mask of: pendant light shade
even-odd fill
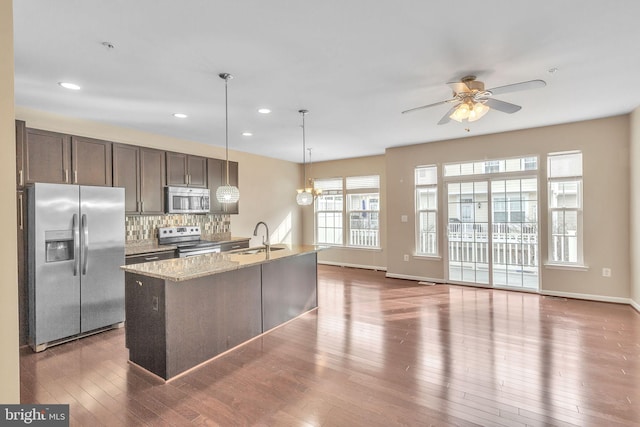
[[[228,129],[228,81],[234,77],[228,73],[222,73],[218,76],[225,81],[225,139],[226,161],[226,178],[225,185],[220,186],[216,191],[216,198],[220,203],[229,204],[238,202],[240,196],[239,189],[235,186],[229,184],[229,166],[228,143],[229,130]]]

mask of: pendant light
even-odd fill
[[[229,166],[228,143],[228,134],[229,136],[228,123],[228,81],[234,77],[228,73],[222,73],[218,76],[225,81],[225,138],[226,160],[226,178],[225,185],[220,186],[216,191],[216,198],[220,203],[229,204],[238,202],[240,195],[238,188],[229,184]]]
[[[305,128],[305,116],[308,112],[308,110],[301,109],[299,112],[302,117],[302,132],[303,150],[302,148],[303,156],[303,184],[302,188],[297,190],[297,194],[296,199],[297,204],[301,206],[305,206],[310,205],[313,201],[313,195],[310,188],[306,187],[306,151]]]

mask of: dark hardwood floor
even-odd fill
[[[21,399],[23,403],[70,403],[71,425],[137,425],[359,426],[497,425],[502,426],[640,426],[640,315],[630,306],[537,296],[533,294],[444,285],[424,286],[408,281],[385,278],[382,272],[323,266],[319,266],[319,309],[306,314],[166,384],[127,361],[123,328],[54,347],[36,355],[27,348],[21,349]]]

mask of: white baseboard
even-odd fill
[[[421,281],[435,283],[441,283],[439,284],[446,283],[443,279],[441,279],[431,278],[423,276],[417,276],[400,274],[392,273],[386,273],[386,277],[391,278],[403,279],[408,280],[414,280],[419,282]]]
[[[634,309],[640,313],[640,304],[636,302],[632,299],[629,299],[630,303],[630,304]]]
[[[343,267],[356,268],[371,270],[378,271],[387,271],[386,267],[378,266],[374,266],[354,264],[338,262],[324,261],[318,260],[318,264],[328,265],[335,266]]]
[[[553,291],[541,290],[538,294],[544,295],[577,299],[605,302],[624,304],[632,304],[632,300],[628,298],[617,297],[613,297],[590,294],[586,294],[566,292]]]

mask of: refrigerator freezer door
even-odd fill
[[[75,258],[79,256],[76,250],[77,246],[74,236],[74,215],[78,216],[78,187],[70,185],[46,184],[37,183],[29,189],[29,257],[30,343],[35,346],[77,334],[81,331],[78,319],[80,315],[80,275],[74,275]]]
[[[81,303],[80,326],[83,333],[107,326],[113,325],[124,321],[124,273],[119,267],[124,264],[125,225],[124,208],[124,188],[80,186],[80,196],[81,252],[84,257],[81,261],[81,289],[80,293]]]

